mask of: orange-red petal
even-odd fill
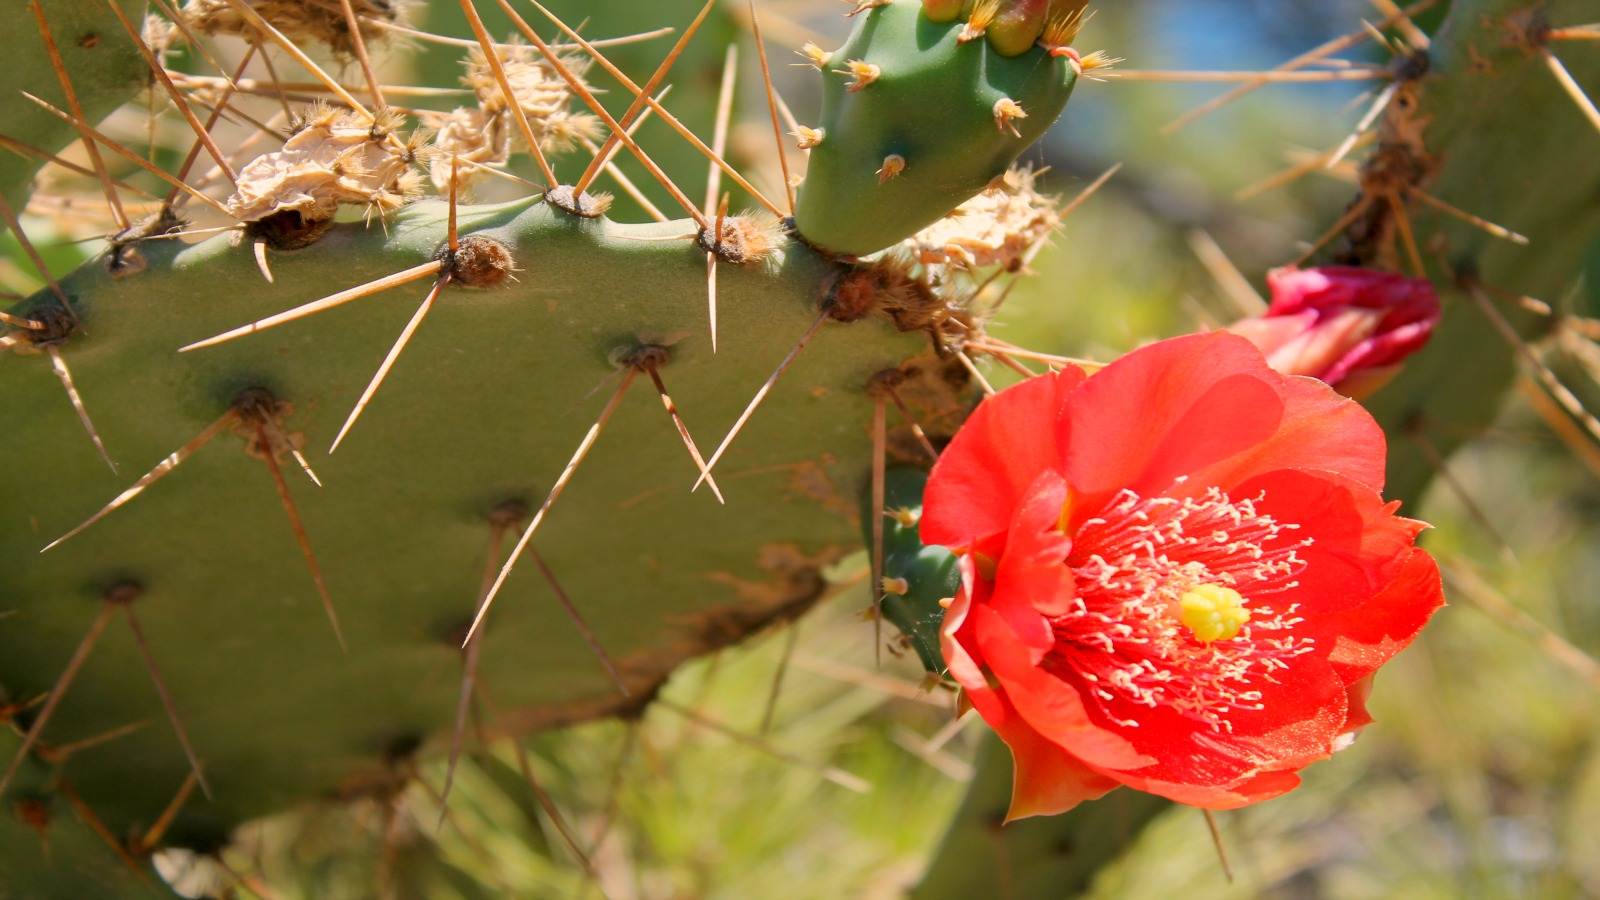
[[[1413,549],[1393,581],[1364,605],[1330,616],[1307,622],[1302,633],[1331,645],[1329,660],[1346,683],[1353,683],[1369,675],[1409,644],[1436,611],[1444,605],[1442,582],[1437,563],[1425,550]]]
[[[1020,641],[1005,620],[989,607],[980,605],[973,608],[968,619],[972,626],[979,658],[993,675],[1011,708],[1034,730],[1086,763],[1102,770],[1139,768],[1153,764],[1157,760],[1140,752],[1128,737],[1092,718],[1084,702],[1081,685],[1030,663]]]
[[[1272,437],[1282,419],[1283,403],[1276,385],[1284,379],[1267,368],[1258,350],[1242,338],[1219,332],[1172,339],[1140,348],[1109,365],[1075,392],[1061,411],[1056,433],[1064,451],[1062,464],[1078,502],[1074,522],[1093,515],[1117,492],[1125,489],[1146,497],[1166,492],[1176,480],[1257,447]]]
[[[924,543],[955,548],[969,547],[982,538],[1005,531],[1022,496],[1042,470],[1059,468],[1061,454],[1052,425],[1067,396],[1085,380],[1083,370],[1071,366],[1061,372],[1034,377],[984,400],[946,448],[933,470],[925,490],[921,534]]]
[[[1392,581],[1411,552],[1417,534],[1425,527],[1422,523],[1394,515],[1393,505],[1359,482],[1333,472],[1313,470],[1279,470],[1247,481],[1236,487],[1236,497],[1254,499],[1254,510],[1290,527],[1280,533],[1284,540],[1304,544],[1295,551],[1304,565],[1290,577],[1294,587],[1270,599],[1270,603],[1281,611],[1289,602],[1299,605],[1302,615],[1314,617],[1362,605]]]
[[[1084,801],[1096,799],[1119,786],[1119,782],[1095,771],[1054,743],[1035,732],[1019,719],[1009,719],[995,730],[1010,749],[1014,765],[1012,798],[1006,821],[1041,815],[1052,815],[1067,811]]]

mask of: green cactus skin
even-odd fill
[[[1013,57],[1028,52],[1039,38],[1044,28],[1047,14],[1047,0],[1012,0],[1003,6],[986,30],[987,43],[1002,57]]]
[[[854,31],[823,69],[822,141],[811,150],[808,174],[799,192],[795,214],[796,228],[806,241],[840,255],[865,255],[895,244],[944,216],[997,177],[1054,122],[1066,105],[1076,79],[1068,61],[1038,48],[1012,58],[1001,57],[984,41],[958,42],[961,23],[933,23],[923,16],[919,0],[903,0],[859,14]],[[855,59],[879,68],[877,79],[855,91],[846,65]],[[996,104],[1009,97],[1027,116],[997,123]],[[881,175],[890,156],[903,160],[904,170],[888,178]]]
[[[931,21],[937,23],[945,23],[954,21],[961,15],[966,4],[963,0],[922,0],[924,15]]]
[[[6,896],[62,898],[111,898],[137,900],[174,897],[153,873],[147,870],[137,875],[125,866],[75,813],[69,803],[56,792],[8,791],[0,817],[0,877],[0,888],[10,892],[26,887],[30,893],[10,893]],[[35,804],[44,817],[43,834],[25,822],[19,813],[23,803]],[[11,755],[21,739],[8,731],[0,733],[0,753]]]
[[[150,71],[104,0],[43,0],[43,7],[78,98],[91,122],[98,122],[151,81]],[[0,18],[0,46],[7,48],[7,69],[29,73],[25,89],[62,110],[70,108],[55,74],[35,17],[22,0],[16,0]],[[55,153],[79,138],[77,130],[24,97],[18,90],[0,91],[0,134],[43,152]],[[22,210],[32,179],[43,163],[38,157],[0,147],[0,195],[18,213]],[[138,0],[121,0],[121,6],[133,18],[146,6]],[[9,227],[0,219],[0,233]]]

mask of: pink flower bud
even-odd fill
[[[1426,344],[1440,316],[1440,302],[1429,280],[1407,278],[1394,273],[1356,267],[1328,267],[1302,270],[1287,266],[1267,274],[1273,300],[1264,316],[1246,318],[1227,327],[1257,345],[1273,368],[1285,374],[1316,377],[1349,396],[1364,397],[1378,388],[1398,371],[1401,362]]]

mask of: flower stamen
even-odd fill
[[[1060,677],[1082,680],[1106,716],[1126,726],[1136,724],[1128,704],[1149,708],[1165,706],[1207,723],[1215,731],[1231,731],[1230,713],[1263,709],[1257,680],[1268,682],[1294,658],[1311,651],[1311,640],[1293,635],[1299,621],[1294,604],[1277,605],[1275,598],[1298,585],[1294,578],[1306,563],[1297,555],[1304,542],[1291,539],[1294,528],[1256,510],[1261,498],[1234,500],[1214,487],[1199,496],[1143,498],[1129,491],[1120,492],[1100,513],[1077,526],[1069,559],[1077,589],[1072,610],[1052,621],[1057,643],[1046,666]]]

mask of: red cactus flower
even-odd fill
[[[1010,818],[1057,813],[1123,784],[1199,807],[1234,808],[1282,794],[1298,785],[1296,770],[1343,747],[1368,720],[1364,702],[1371,673],[1410,642],[1443,599],[1436,562],[1412,544],[1425,524],[1399,517],[1382,499],[1385,436],[1368,413],[1321,382],[1275,373],[1247,341],[1220,332],[1168,340],[1137,350],[1091,377],[1076,368],[1030,379],[984,401],[941,457],[927,485],[921,537],[960,553],[965,584],[947,611],[941,644],[950,673],[1011,749],[1016,766]]]
[[[1241,320],[1226,329],[1250,340],[1265,354],[1269,365],[1286,374],[1311,376],[1327,382],[1348,396],[1363,397],[1396,373],[1401,362],[1426,344],[1440,316],[1440,302],[1431,282],[1382,271],[1350,267],[1328,267],[1302,270],[1290,267],[1273,270],[1267,277],[1273,298],[1265,315]]]

